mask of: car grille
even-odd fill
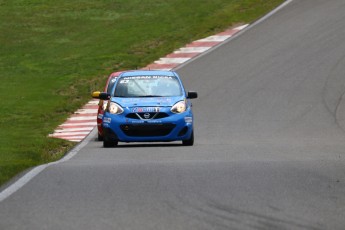
[[[146,120],[151,119],[159,119],[164,118],[170,116],[166,113],[160,112],[156,113],[158,112],[152,112],[150,113],[130,113],[126,115],[126,118],[137,119],[142,119]]]
[[[128,136],[146,137],[155,136],[165,136],[169,134],[176,126],[177,125],[169,123],[167,124],[139,124],[121,125],[120,127],[123,132]]]

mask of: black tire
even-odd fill
[[[97,137],[98,141],[103,141],[103,136],[101,136],[98,132],[98,139]]]
[[[194,132],[192,131],[191,137],[189,139],[181,141],[183,142],[181,143],[185,146],[193,146],[194,144]]]
[[[118,141],[107,141],[103,140],[103,147],[106,148],[114,147],[118,145]]]

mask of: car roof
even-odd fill
[[[120,75],[121,77],[136,76],[177,76],[177,75],[174,71],[170,71],[154,70],[136,70],[134,71],[128,71],[124,72]]]
[[[114,72],[110,74],[108,78],[118,77],[120,74],[124,72],[125,71],[117,71],[119,72]]]

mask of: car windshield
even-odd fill
[[[114,97],[159,97],[178,96],[182,95],[182,90],[179,82],[176,77],[172,76],[132,76],[128,77],[123,77],[119,79],[115,89]]]

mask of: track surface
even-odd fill
[[[48,167],[16,193],[0,203],[0,229],[189,229],[345,229],[345,146],[344,117],[344,102],[340,100],[345,90],[345,2],[341,0],[295,0],[276,14],[246,31],[221,47],[179,69],[187,88],[197,90],[200,96],[194,103],[196,118],[196,146],[184,147],[173,144],[151,145],[126,145],[112,149],[103,149],[100,143],[93,140],[69,161]]]

